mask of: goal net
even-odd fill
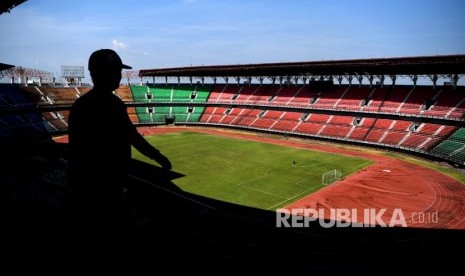
[[[333,170],[332,170],[323,174],[322,177],[322,185],[328,185],[338,181],[342,179],[341,178],[342,174],[340,170],[335,169]]]

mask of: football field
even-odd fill
[[[269,210],[280,208],[321,189],[325,187],[322,183],[322,174],[335,169],[340,170],[344,178],[370,165],[373,161],[361,158],[283,146],[202,133],[184,131],[179,132],[145,136],[147,140],[169,158],[173,166],[173,171],[186,175],[172,181],[184,191],[232,203]],[[156,163],[133,149],[133,158],[152,164]]]

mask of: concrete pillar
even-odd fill
[[[308,78],[305,76],[302,77],[303,85],[305,86]]]
[[[343,76],[341,75],[340,74],[337,78],[339,85],[340,88],[342,85]]]
[[[390,75],[390,77],[392,81],[392,88],[395,88],[395,84],[397,77],[396,75]]]
[[[352,83],[353,77],[352,75],[348,75],[347,77],[346,75],[346,79],[347,79],[349,83],[349,87],[351,87]]]
[[[430,78],[433,83],[433,89],[435,89],[437,84],[438,76],[435,74],[431,76],[429,76]]]
[[[276,77],[274,76],[270,77],[269,77],[272,82],[273,87],[275,85]]]
[[[359,82],[359,88],[363,87],[362,86],[363,79],[363,75],[358,75],[357,78]]]
[[[379,77],[381,84],[381,88],[385,87],[384,86],[385,77],[386,76],[383,75],[379,76]]]
[[[413,86],[415,89],[418,80],[418,76],[416,75],[412,75],[414,76],[410,76],[410,77],[413,82]]]
[[[453,89],[456,90],[457,84],[460,78],[458,75],[459,74],[454,74],[452,77],[453,85]]]

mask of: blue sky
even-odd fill
[[[465,54],[465,0],[428,0],[418,1],[400,0],[374,1],[356,0],[352,1],[316,0],[233,0],[229,1],[213,0],[148,0],[144,1],[86,0],[29,0],[7,13],[0,14],[0,62],[49,71],[59,77],[61,65],[79,65],[86,66],[89,55],[95,50],[103,48],[113,48],[119,53],[125,63],[139,69],[208,65],[325,60],[455,54]]]

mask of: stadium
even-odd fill
[[[465,164],[465,88],[459,81],[465,73],[465,54],[377,58],[143,69],[127,72],[128,80],[113,92],[125,103],[130,119],[147,140],[167,155],[173,164],[173,170],[168,173],[134,149],[130,176],[130,193],[127,200],[132,216],[130,227],[135,236],[127,242],[128,250],[156,248],[166,256],[189,264],[191,269],[202,271],[219,266],[239,271],[246,267],[257,272],[274,271],[275,267],[263,264],[261,260],[277,260],[290,271],[344,272],[380,268],[393,273],[402,265],[406,271],[447,271],[459,265],[455,253],[465,249],[465,178],[463,171]],[[76,69],[67,85],[56,85],[48,72],[0,64],[0,75],[12,79],[11,84],[0,84],[0,138],[2,149],[1,190],[5,228],[12,237],[19,233],[33,232],[12,241],[45,245],[56,237],[65,238],[69,220],[65,200],[67,189],[67,135],[69,111],[74,101],[91,90],[91,86],[80,85],[81,68]],[[413,255],[430,265],[410,267]],[[318,216],[308,222],[306,210],[319,210]],[[292,217],[281,221],[280,212],[292,211]],[[350,214],[333,214],[330,210],[348,210]],[[130,83],[128,78],[138,76],[140,83]],[[402,221],[390,225],[394,216]],[[407,79],[410,83],[397,83],[398,79]],[[45,237],[50,241],[43,244],[39,237]],[[426,80],[427,84],[417,84],[418,80]],[[26,80],[37,79],[37,84]]]

